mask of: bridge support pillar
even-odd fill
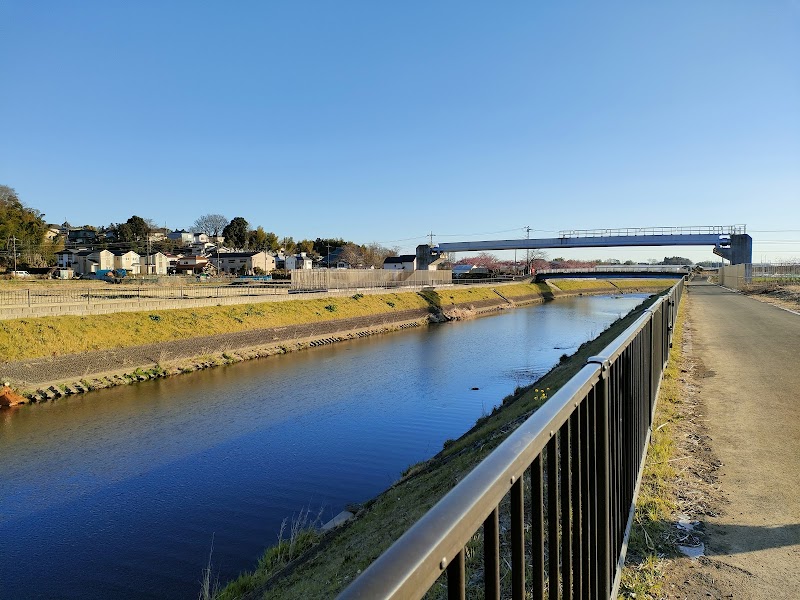
[[[731,238],[730,247],[724,248],[720,247],[714,248],[714,253],[730,261],[732,265],[741,264],[747,264],[752,263],[752,239],[750,235],[746,234],[733,234],[729,237]]]

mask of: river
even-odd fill
[[[406,467],[434,455],[446,440],[461,435],[519,385],[527,385],[548,371],[563,354],[569,354],[643,300],[643,295],[568,298],[477,319],[400,332],[153,381],[0,412],[0,598],[130,599],[149,598],[195,598],[213,541],[213,570],[222,583],[253,567],[264,547],[275,541],[282,522],[306,507],[326,521],[350,503],[365,501],[390,485]]]

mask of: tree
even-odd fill
[[[279,250],[280,246],[277,235],[273,232],[267,232],[266,237],[269,250],[273,252]]]
[[[14,261],[13,249],[16,245],[17,255],[24,263],[32,266],[42,264],[42,247],[47,226],[40,211],[28,207],[24,205],[13,188],[0,184],[0,241],[5,249],[4,255],[6,264],[11,265]]]
[[[244,249],[246,246],[248,238],[249,224],[243,217],[235,217],[223,228],[222,233],[225,239],[226,244],[236,249]]]
[[[256,230],[251,230],[248,234],[248,246],[251,250],[264,251],[269,248],[269,243],[266,232],[264,230],[260,225]]]
[[[300,252],[304,252],[310,256],[317,254],[314,250],[314,243],[312,240],[304,239],[297,243],[297,250]]]
[[[118,241],[129,242],[146,241],[151,229],[146,220],[135,215],[128,219],[126,223],[118,225],[116,232]]]
[[[361,248],[352,242],[348,242],[343,246],[339,256],[340,260],[345,262],[350,265],[351,268],[356,268],[363,265],[364,260]]]
[[[666,265],[691,265],[694,263],[689,259],[684,257],[674,256],[672,257],[665,257],[663,261],[659,264]]]
[[[282,246],[286,254],[291,254],[295,252],[296,248],[296,244],[293,239],[290,235],[289,237],[284,237],[281,242],[281,246]]]
[[[362,247],[362,253],[364,265],[367,267],[381,268],[385,259],[390,256],[397,256],[397,249],[388,248],[382,246],[376,242],[373,242]]]
[[[224,229],[228,223],[227,219],[222,214],[207,214],[199,217],[193,223],[192,227],[195,232],[208,234],[206,235],[217,237]]]

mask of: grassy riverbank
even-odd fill
[[[276,599],[333,597],[349,583],[497,446],[550,396],[583,367],[587,358],[598,352],[617,336],[641,314],[641,310],[654,302],[651,298],[625,318],[618,321],[596,339],[586,343],[569,359],[563,361],[535,384],[519,390],[504,400],[501,407],[479,420],[473,428],[458,439],[445,442],[444,449],[428,461],[409,467],[399,481],[379,496],[358,509],[354,520],[342,527],[323,535],[311,530],[296,534],[286,533],[284,541],[266,552],[253,572],[244,574],[227,586],[218,596],[226,599],[267,597]]]
[[[450,287],[419,293],[403,292],[374,295],[353,294],[349,297],[335,297],[235,305],[120,313],[84,316],[33,317],[0,321],[0,354],[5,362],[44,357],[63,356],[97,350],[115,349],[222,334],[391,313],[414,309],[437,309],[518,298],[553,298],[554,292],[547,284],[517,283],[491,286]],[[624,287],[612,286],[611,291],[665,288],[670,284],[663,280],[627,280]],[[573,288],[568,293],[607,291],[589,287]]]

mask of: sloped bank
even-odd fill
[[[295,532],[265,552],[252,572],[243,574],[229,584],[217,597],[224,600],[261,598],[280,599],[303,598],[333,598],[509,435],[585,365],[588,358],[597,353],[626,329],[656,299],[651,296],[629,314],[613,324],[596,339],[586,342],[570,358],[563,360],[536,383],[517,390],[488,415],[479,419],[473,428],[457,439],[446,441],[442,450],[429,460],[410,466],[399,480],[378,496],[360,506],[348,507],[354,516],[341,526],[322,532],[311,527]],[[511,534],[506,527],[501,527],[501,546],[508,548]],[[445,597],[445,591],[437,585],[427,597]],[[502,565],[504,585],[510,585],[506,567]],[[474,547],[480,547],[481,541],[476,539]],[[503,598],[511,591],[504,588]]]
[[[29,401],[39,402],[73,394],[160,377],[164,377],[266,356],[438,322],[472,317],[564,296],[586,293],[608,293],[608,289],[574,289],[567,292],[552,289],[547,284],[515,283],[506,285],[458,287],[380,295],[342,297],[229,307],[223,306],[191,310],[172,310],[87,317],[48,317],[0,322],[0,349],[6,357],[22,357],[0,364],[0,378],[22,392]],[[631,291],[666,288],[665,282],[629,281]],[[192,331],[195,335],[187,337],[185,331]]]

